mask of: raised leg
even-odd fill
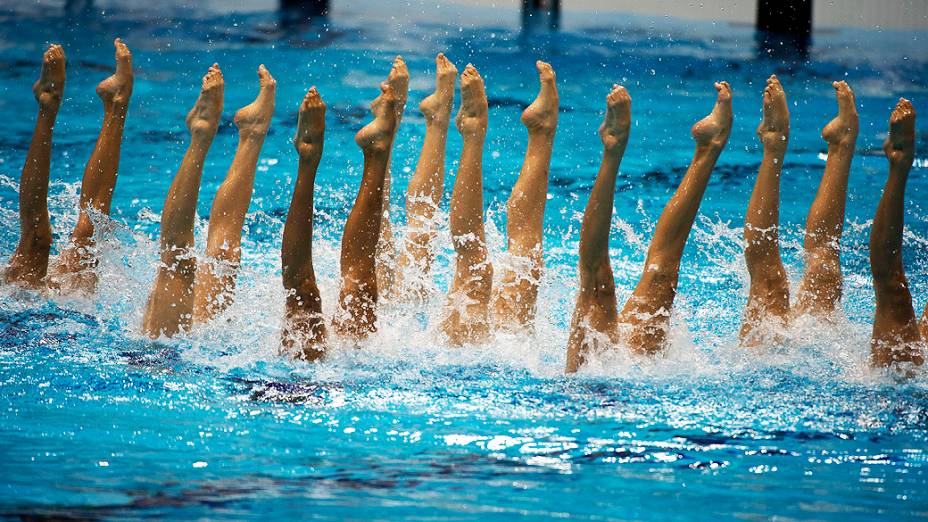
[[[375,119],[356,134],[355,141],[363,150],[364,164],[361,186],[353,208],[346,223],[341,245],[341,284],[338,309],[333,322],[334,330],[340,335],[359,340],[376,331],[376,308],[379,296],[376,272],[376,254],[385,195],[385,183],[389,154],[397,124],[396,97],[390,84],[384,81],[381,85],[381,95],[370,104]]]
[[[245,215],[250,204],[259,154],[269,127],[275,104],[276,81],[262,64],[258,70],[260,90],[254,102],[241,109],[235,114],[234,121],[239,131],[239,140],[237,150],[225,179],[218,189],[211,209],[205,258],[201,262],[196,275],[194,306],[194,322],[206,322],[227,308],[232,303],[241,253],[241,236]]]
[[[224,81],[218,64],[214,64],[203,78],[201,92],[194,106],[187,115],[186,124],[191,134],[191,141],[172,183],[165,201],[161,222],[160,249],[161,262],[147,303],[142,325],[143,333],[154,339],[162,335],[171,336],[190,327],[193,318],[196,259],[193,251],[195,217],[202,172],[207,153],[216,134],[223,107]]]
[[[631,297],[625,304],[620,316],[620,322],[628,326],[627,343],[632,351],[651,354],[663,349],[677,285],[681,257],[701,202],[710,175],[721,152],[727,142],[732,123],[731,89],[726,82],[714,84],[719,93],[712,113],[694,125],[691,132],[696,142],[694,157],[678,188],[665,207],[657,224],[646,258],[643,274]]]
[[[797,292],[796,313],[809,314],[828,317],[839,307],[842,294],[842,275],[840,263],[840,243],[844,222],[848,177],[858,133],[858,118],[854,94],[845,81],[832,83],[836,89],[839,112],[837,116],[823,128],[822,136],[828,143],[828,156],[822,180],[809,212],[806,224],[805,249],[805,270]]]
[[[780,256],[779,239],[779,220],[780,176],[787,147],[789,132],[789,113],[785,93],[776,75],[769,77],[763,96],[763,119],[756,131],[764,148],[763,157],[747,211],[744,233],[745,243],[745,258],[750,278],[749,298],[744,313],[740,335],[742,344],[748,346],[760,344],[765,338],[765,327],[772,320],[785,325],[789,315],[789,282]]]
[[[321,300],[313,265],[312,254],[314,182],[323,151],[326,107],[315,87],[311,87],[300,106],[297,132],[294,141],[299,157],[297,180],[284,228],[281,254],[283,285],[287,291],[285,324],[282,335],[282,345],[285,351],[308,360],[315,360],[323,355],[326,336],[325,320],[322,311]]]
[[[507,220],[508,252],[512,258],[505,267],[493,303],[495,326],[505,330],[517,330],[533,326],[539,282],[543,266],[542,250],[544,211],[547,198],[548,179],[552,149],[558,114],[558,98],[555,73],[549,64],[539,61],[535,64],[539,72],[540,89],[536,100],[523,112],[522,121],[528,130],[529,136],[525,158],[518,178],[507,204]]]
[[[3,273],[3,282],[36,288],[44,284],[44,279],[47,274],[52,235],[47,202],[53,129],[62,98],[65,80],[65,53],[60,45],[51,45],[44,54],[40,77],[32,88],[39,106],[36,124],[21,176],[19,196],[20,240]]]
[[[91,211],[108,216],[117,177],[123,131],[134,80],[130,50],[118,38],[114,41],[116,66],[115,74],[102,81],[96,90],[104,105],[103,123],[94,149],[84,171],[80,195],[80,210],[77,224],[71,236],[71,241],[60,253],[49,283],[64,292],[93,292],[97,279],[95,270],[97,259],[93,252],[94,242],[94,226],[90,215]]]
[[[902,255],[902,239],[904,215],[905,186],[914,158],[915,124],[915,109],[908,100],[900,99],[891,115],[889,135],[884,144],[884,150],[889,161],[889,176],[874,218],[870,239],[870,256],[874,287],[876,295],[876,309],[872,333],[871,354],[873,365],[888,366],[902,362],[920,365],[924,362],[924,344],[920,334],[904,269]]]
[[[456,125],[463,138],[463,146],[450,206],[450,230],[456,255],[454,276],[446,307],[446,316],[443,320],[441,327],[452,344],[476,343],[485,341],[489,334],[489,319],[488,310],[492,286],[493,267],[489,261],[485,238],[483,211],[482,156],[488,121],[488,106],[483,79],[473,65],[468,64],[461,76],[461,92],[462,104],[456,119]]]
[[[391,293],[395,275],[396,261],[396,253],[390,216],[390,194],[392,183],[391,172],[392,146],[391,148],[384,185],[383,209],[381,215],[380,234],[377,249],[377,262],[376,266],[378,286],[381,291]],[[407,67],[401,56],[397,56],[386,81],[392,88],[396,101],[396,125],[391,138],[391,144],[395,139],[396,133],[403,115],[408,95],[409,75]]]
[[[421,102],[419,108],[426,120],[426,132],[417,166],[408,186],[406,207],[407,215],[407,237],[401,249],[394,284],[396,294],[403,297],[422,297],[424,293],[424,281],[430,274],[431,264],[434,260],[433,243],[435,235],[434,214],[439,205],[443,191],[445,168],[445,151],[451,112],[454,99],[454,89],[458,69],[440,52],[436,58],[436,90]]]
[[[604,121],[599,131],[604,147],[602,162],[584,214],[580,237],[579,268],[580,286],[571,325],[568,343],[566,372],[575,373],[583,363],[587,353],[598,348],[597,341],[606,339],[612,343],[616,342],[617,304],[615,283],[608,251],[609,239],[614,203],[616,177],[629,137],[631,99],[624,87],[615,85],[606,98],[607,109]]]

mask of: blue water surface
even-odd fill
[[[94,299],[52,297],[6,288],[0,291],[0,515],[87,518],[194,517],[362,519],[465,519],[560,518],[627,520],[729,519],[902,520],[928,517],[928,378],[923,370],[905,382],[871,369],[867,361],[873,301],[867,246],[870,224],[888,170],[881,149],[890,109],[901,95],[916,103],[919,147],[928,135],[928,33],[847,29],[816,33],[807,58],[759,52],[752,28],[727,24],[565,11],[559,32],[523,31],[515,8],[333,0],[331,16],[308,23],[289,23],[267,3],[245,12],[239,2],[213,1],[200,6],[134,1],[99,7],[96,14],[67,16],[56,1],[0,6],[0,218],[0,259],[7,259],[18,239],[18,179],[34,124],[35,106],[30,88],[47,42],[63,43],[69,59],[66,95],[56,128],[49,193],[57,253],[73,228],[81,174],[99,130],[102,112],[93,87],[112,71],[112,38],[121,35],[133,51],[137,76],[125,134],[111,220],[99,222],[100,286]],[[538,91],[534,60],[548,60],[557,71],[561,102],[545,223],[545,274],[539,299],[539,323],[534,335],[499,336],[486,347],[449,348],[435,334],[452,255],[444,214],[433,297],[423,304],[383,304],[379,332],[358,348],[335,345],[321,364],[294,362],[278,353],[284,295],[278,251],[297,166],[291,143],[301,96],[315,84],[328,104],[325,152],[317,179],[315,257],[326,313],[335,309],[340,235],[360,180],[361,154],[352,140],[396,53],[411,65],[411,94],[393,157],[392,219],[402,237],[404,189],[416,163],[425,127],[416,105],[434,86],[434,53],[444,51],[461,68],[471,61],[485,76],[490,103],[490,125],[484,165],[489,240],[494,263],[504,263],[505,203],[520,167],[527,138],[518,116]],[[716,79],[734,87],[735,127],[710,184],[685,254],[668,351],[653,359],[638,359],[621,350],[594,360],[579,376],[563,376],[567,330],[575,292],[580,219],[600,160],[599,126],[610,85],[625,84],[633,98],[633,129],[616,192],[612,257],[621,300],[637,281],[653,225],[692,157],[689,126],[711,109]],[[205,165],[196,240],[202,250],[210,204],[236,149],[232,114],[257,94],[256,67],[264,62],[278,80],[277,110],[264,148],[244,235],[243,266],[234,305],[216,321],[172,341],[150,342],[137,329],[157,264],[157,233],[164,196],[188,143],[183,117],[197,96],[200,78],[212,62],[221,64],[226,80],[224,121]],[[789,96],[793,131],[782,180],[783,254],[793,286],[801,275],[802,224],[822,174],[826,149],[819,130],[836,112],[831,80],[846,79],[857,92],[862,127],[851,175],[843,250],[846,317],[831,326],[799,320],[782,346],[740,349],[736,337],[748,289],[741,236],[743,216],[762,154],[754,134],[766,77],[776,72]],[[928,190],[928,155],[920,150],[909,183],[904,254],[917,310],[928,301],[928,217],[922,203]],[[447,206],[462,141],[451,131],[443,209]]]

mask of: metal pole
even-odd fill
[[[559,25],[560,13],[560,0],[522,0],[522,21],[524,29],[532,29],[546,24],[552,29],[557,29]]]
[[[787,64],[806,59],[811,38],[812,26],[812,0],[758,0],[757,6],[756,33],[758,57],[764,59],[772,59],[779,60]]]
[[[807,36],[811,34],[812,26],[812,0],[758,0],[756,24],[757,30],[761,31],[798,36]]]

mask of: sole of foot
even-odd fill
[[[259,93],[253,102],[237,111],[234,117],[234,122],[239,131],[240,135],[247,137],[264,137],[268,130],[275,106],[276,90],[276,81],[262,63],[257,70],[259,81]]]
[[[188,128],[193,135],[215,136],[222,113],[224,92],[224,81],[222,73],[218,65],[214,63],[203,78],[200,95],[185,120]]]
[[[691,132],[694,139],[699,145],[707,145],[722,148],[727,141],[732,125],[732,91],[728,83],[723,81],[714,84],[717,91],[717,99],[712,112],[693,126]]]
[[[359,131],[355,137],[356,143],[363,149],[383,151],[389,150],[392,135],[396,128],[397,119],[396,112],[397,100],[392,86],[387,82],[381,82],[381,93],[371,104],[371,110],[374,116],[374,120]]]
[[[131,53],[127,46],[117,37],[114,41],[116,68],[116,72],[98,84],[96,91],[106,106],[127,106],[132,93],[134,79]]]
[[[63,48],[59,45],[51,44],[44,54],[40,77],[33,86],[34,95],[40,106],[47,108],[57,108],[60,104],[63,93],[65,78],[65,68],[66,60]]]
[[[312,86],[305,96],[300,106],[298,120],[298,126],[294,141],[295,146],[301,157],[317,154],[321,155],[325,128],[325,118],[326,106],[316,88]]]
[[[440,52],[436,58],[436,90],[420,103],[419,109],[429,123],[440,121],[443,116],[444,121],[448,121],[454,98],[454,87],[458,72],[457,68]]]
[[[486,131],[488,118],[488,103],[485,91],[484,81],[477,70],[473,65],[468,64],[460,76],[461,86],[461,106],[455,120],[457,128],[462,135],[472,135],[476,133]]]
[[[540,61],[536,61],[536,68],[539,74],[540,89],[536,98],[524,111],[521,118],[522,123],[531,131],[553,132],[557,125],[558,109],[559,100],[556,85],[556,75],[550,64]]]
[[[408,97],[409,81],[410,77],[407,65],[401,56],[397,56],[394,60],[390,72],[386,81],[391,86],[396,102],[396,107],[397,117],[401,117]]]
[[[762,121],[758,129],[758,135],[763,135],[772,133],[786,135],[789,130],[789,113],[787,101],[784,89],[776,76],[772,75],[767,81],[763,96],[763,116]]]
[[[628,138],[630,126],[630,118],[631,98],[625,87],[615,84],[606,98],[607,108],[605,118],[599,129],[600,136],[604,146],[608,150],[612,150],[626,143]]]
[[[823,139],[830,144],[852,145],[856,140],[859,126],[855,95],[849,85],[844,81],[837,81],[832,83],[835,89],[838,107],[838,115],[823,128],[822,135]]]

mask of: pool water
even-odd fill
[[[843,30],[815,34],[808,58],[771,58],[757,48],[751,27],[612,14],[564,13],[560,32],[522,32],[517,10],[389,1],[372,3],[335,0],[329,18],[305,25],[284,24],[273,9],[226,14],[230,1],[175,7],[132,1],[97,16],[66,18],[56,3],[0,8],[0,108],[6,126],[0,141],[0,259],[7,259],[18,239],[17,186],[36,113],[30,89],[47,41],[63,43],[69,59],[65,101],[58,117],[52,163],[50,202],[57,250],[75,223],[79,180],[99,129],[101,110],[92,88],[112,69],[112,38],[121,35],[133,51],[137,73],[111,218],[100,223],[100,286],[95,299],[53,298],[7,288],[0,289],[0,514],[84,518],[193,517],[363,519],[510,519],[514,517],[637,520],[745,518],[751,519],[900,520],[928,517],[928,379],[924,370],[905,382],[868,367],[872,296],[866,240],[888,167],[881,151],[890,109],[900,95],[912,99],[922,115],[918,123],[919,146],[928,138],[928,49],[922,32]],[[434,53],[444,51],[460,68],[472,61],[486,78],[491,117],[484,166],[489,241],[495,262],[503,262],[505,201],[519,170],[527,138],[518,116],[538,91],[534,60],[549,60],[557,71],[562,110],[552,159],[538,328],[533,336],[498,336],[490,345],[458,349],[436,342],[435,324],[451,274],[446,223],[435,275],[436,296],[422,305],[384,304],[378,333],[358,349],[335,345],[321,364],[296,363],[278,354],[284,293],[280,280],[279,244],[297,168],[292,144],[299,100],[315,84],[328,104],[326,146],[317,181],[315,261],[327,314],[336,303],[339,238],[360,180],[361,154],[352,140],[395,54],[403,54],[411,69],[411,94],[394,153],[393,219],[402,235],[404,190],[418,157],[425,123],[415,106],[434,86]],[[563,376],[568,323],[575,295],[580,220],[602,153],[597,131],[610,85],[624,83],[633,97],[633,130],[619,179],[611,249],[621,300],[635,285],[654,223],[692,157],[689,126],[709,111],[714,99],[713,81],[725,79],[734,89],[735,129],[714,173],[686,250],[668,351],[651,360],[619,352],[596,360],[577,376]],[[182,118],[197,96],[200,77],[215,60],[226,75],[225,117],[204,169],[196,234],[202,250],[210,205],[234,153],[236,138],[230,115],[257,94],[256,67],[265,62],[278,81],[277,110],[263,150],[243,242],[243,267],[234,305],[219,319],[173,341],[151,342],[137,332],[156,265],[158,223],[165,194],[188,141]],[[794,287],[801,273],[802,225],[826,161],[820,129],[836,112],[831,80],[846,79],[856,91],[862,127],[852,169],[843,250],[846,318],[831,326],[799,321],[783,346],[740,350],[736,338],[748,290],[741,238],[744,214],[762,154],[754,135],[765,78],[774,71],[782,79],[790,102],[792,133],[782,181],[783,256]],[[917,311],[928,301],[928,155],[921,149],[909,179],[904,255]],[[447,204],[462,141],[452,130],[448,147]]]

